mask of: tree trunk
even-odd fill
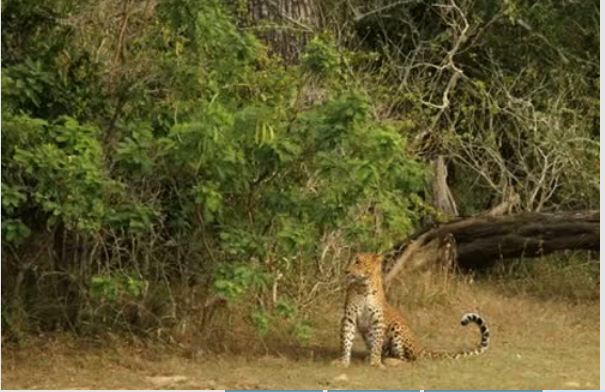
[[[253,25],[260,30],[258,35],[267,43],[272,51],[278,54],[289,63],[296,62],[303,48],[319,23],[319,9],[314,0],[250,0],[248,4],[248,12]]]
[[[422,232],[396,247],[390,252],[393,256],[390,270],[386,273],[385,282],[389,281],[404,267],[414,268],[434,264],[453,264],[463,269],[481,269],[493,265],[496,260],[517,257],[537,257],[560,250],[575,249],[599,250],[600,220],[599,211],[577,211],[575,212],[540,213],[528,213],[505,216],[479,216],[456,220]]]
[[[433,205],[444,213],[451,217],[458,216],[458,210],[454,199],[450,189],[447,183],[447,175],[448,177],[447,167],[443,156],[441,155],[434,159],[432,163],[434,174],[432,185],[432,193]]]

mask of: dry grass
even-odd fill
[[[3,344],[2,388],[108,388],[182,388],[211,389],[358,388],[411,389],[465,388],[556,389],[593,389],[599,387],[599,303],[595,300],[556,297],[552,299],[531,290],[510,290],[500,280],[486,279],[473,283],[467,279],[446,279],[442,276],[428,275],[397,281],[389,296],[405,313],[421,342],[432,349],[458,349],[478,342],[478,330],[459,326],[459,317],[466,311],[478,311],[488,320],[492,333],[491,348],[483,356],[455,361],[419,361],[384,370],[370,368],[365,361],[366,351],[358,341],[352,367],[344,371],[329,364],[338,354],[338,325],[341,309],[340,296],[315,304],[311,310],[315,333],[311,343],[303,345],[288,337],[286,332],[273,333],[263,339],[256,338],[253,328],[239,322],[231,313],[233,329],[221,337],[231,342],[221,354],[198,342],[181,343],[181,347],[147,343],[124,343],[121,339],[88,341],[63,335],[30,339],[18,347]]]

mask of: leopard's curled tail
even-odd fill
[[[423,357],[435,359],[455,359],[478,355],[487,350],[490,342],[490,332],[486,323],[480,315],[476,313],[465,313],[461,320],[461,325],[465,326],[471,323],[475,323],[479,327],[481,335],[481,341],[474,349],[455,352],[438,352],[426,350],[421,353]]]

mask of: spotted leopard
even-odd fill
[[[344,313],[341,326],[341,343],[342,355],[338,362],[346,367],[350,364],[351,352],[356,331],[359,331],[370,351],[370,362],[372,366],[382,367],[382,358],[390,357],[408,361],[424,358],[449,358],[454,359],[481,354],[488,348],[490,335],[489,329],[482,317],[475,313],[466,313],[462,318],[461,323],[464,327],[470,323],[476,323],[481,333],[481,342],[473,349],[456,352],[440,352],[427,350],[420,345],[400,312],[387,303],[383,286],[382,275],[382,256],[368,253],[362,253],[357,255],[347,274],[348,282]]]

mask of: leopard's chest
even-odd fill
[[[357,305],[356,320],[357,327],[359,331],[362,335],[366,334],[369,331],[376,320],[381,318],[380,316],[382,313],[381,305],[378,300],[378,299],[372,296],[368,296],[359,301]]]

